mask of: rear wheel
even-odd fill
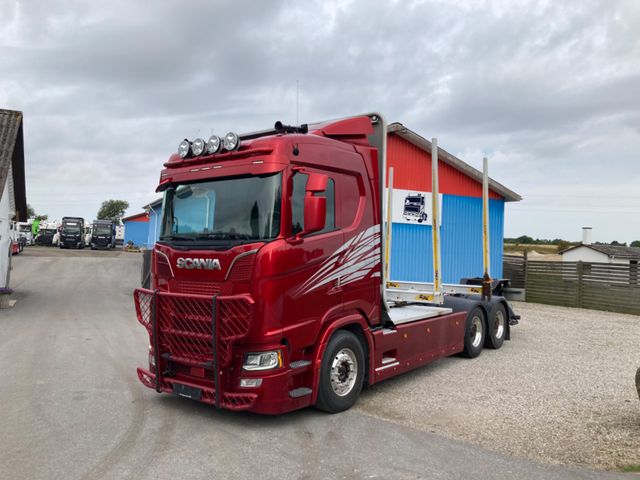
[[[498,303],[490,314],[488,325],[488,332],[486,337],[485,346],[495,349],[500,348],[505,340],[507,328],[507,314],[504,305]]]
[[[336,413],[349,409],[356,401],[362,389],[364,377],[365,362],[363,346],[357,337],[351,332],[344,330],[339,330],[331,338],[324,353],[321,368],[318,395],[316,407],[321,410],[331,413]]]
[[[468,358],[474,358],[481,354],[484,343],[486,321],[484,311],[479,307],[474,307],[468,314],[466,319],[465,328],[464,348],[463,355]]]

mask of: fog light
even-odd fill
[[[244,358],[243,369],[249,371],[256,371],[274,369],[282,366],[282,359],[280,351],[268,351],[264,352],[247,353]]]
[[[263,379],[259,378],[241,378],[240,381],[240,387],[247,388],[251,388],[260,387],[262,383]]]

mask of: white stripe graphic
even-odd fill
[[[340,285],[345,285],[360,280],[368,275],[379,276],[378,272],[371,274],[380,262],[380,225],[375,225],[355,235],[324,261],[318,271],[296,290],[296,296],[304,295],[340,278]]]

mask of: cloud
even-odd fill
[[[120,197],[131,201],[131,214],[153,197],[160,167],[182,138],[230,130],[249,131],[270,126],[276,120],[296,122],[296,80],[299,84],[299,115],[302,122],[372,111],[382,111],[390,121],[399,121],[426,137],[437,136],[444,147],[477,167],[483,155],[490,156],[493,176],[526,198],[520,205],[507,205],[507,235],[578,238],[581,222],[593,223],[595,240],[640,239],[640,230],[627,222],[628,212],[640,210],[634,182],[640,181],[637,153],[640,149],[640,38],[635,29],[640,20],[640,4],[632,0],[565,2],[519,0],[378,2],[355,1],[273,2],[115,2],[45,1],[15,2],[4,0],[1,6],[5,19],[0,29],[0,106],[25,111],[28,199],[35,209],[57,217],[70,213],[92,218],[104,198]],[[577,206],[594,212],[576,218]]]

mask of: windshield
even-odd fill
[[[93,234],[96,235],[111,235],[112,229],[108,226],[95,226],[94,224],[93,230]]]
[[[194,243],[215,245],[270,240],[278,235],[280,227],[281,189],[281,173],[267,175],[215,180],[206,182],[184,184],[171,187],[165,192],[163,211],[164,216],[160,240],[180,243],[184,245]]]
[[[77,224],[65,224],[63,227],[64,232],[67,233],[79,233],[80,231],[80,226]]]
[[[31,225],[19,225],[19,231],[22,232],[31,232]]]

